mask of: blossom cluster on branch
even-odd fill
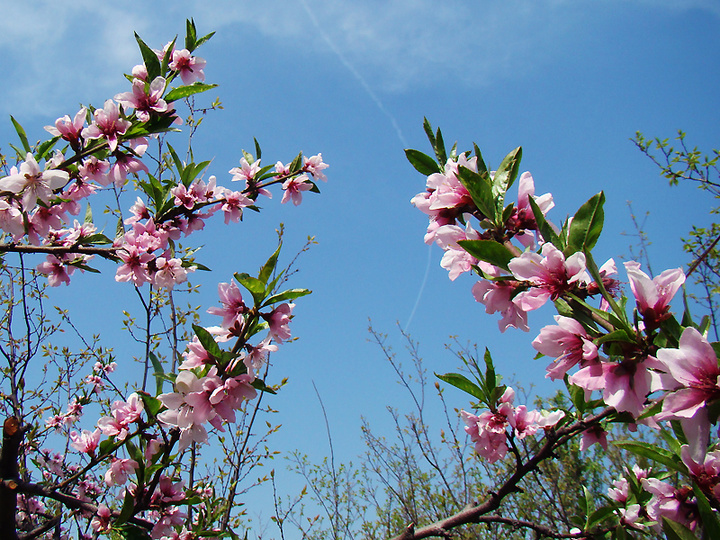
[[[184,331],[172,299],[173,288],[187,281],[189,272],[208,268],[196,260],[196,249],[180,246],[180,240],[203,229],[207,220],[219,213],[227,224],[240,222],[246,209],[258,211],[258,197],[272,197],[271,186],[279,184],[284,194],[281,202],[300,204],[305,191],[319,192],[315,180],[327,181],[322,154],[261,166],[261,149],[255,141],[255,156],[245,151],[238,166],[228,172],[231,187],[223,187],[214,175],[204,177],[210,162],[183,161],[165,138],[184,124],[175,107],[216,86],[205,82],[206,61],[194,53],[212,34],[198,37],[194,22],[188,21],[184,48],[174,41],[155,51],[136,36],[144,61],[127,76],[132,88],[105,101],[102,108],[83,107],[71,118],[68,114],[46,128],[52,138],[31,147],[24,129],[12,118],[23,148],[15,148],[19,160],[0,180],[0,253],[20,253],[22,287],[27,283],[24,254],[44,254],[46,259],[35,267],[51,287],[67,284],[75,271],[100,271],[90,266],[95,256],[116,263],[115,281],[132,284],[147,314],[143,383],[126,394],[112,382],[118,364],[98,349],[91,352],[101,357],[69,402],[39,423],[25,403],[23,377],[38,347],[48,347],[29,329],[25,338],[27,354],[11,344],[7,372],[10,385],[4,410],[13,412],[6,425],[1,472],[0,503],[14,519],[0,520],[2,538],[67,538],[71,534],[86,538],[104,534],[130,538],[185,539],[236,534],[227,525],[235,504],[236,485],[222,497],[213,484],[203,485],[193,478],[196,457],[212,431],[220,434],[245,414],[245,406],[261,392],[275,392],[263,382],[269,355],[290,338],[294,301],[310,292],[305,289],[283,289],[286,273],[278,268],[279,246],[256,275],[236,273],[232,282],[218,284],[220,305],[207,310],[222,320],[215,326],[192,325],[192,332]],[[150,319],[165,306],[170,308],[171,362],[162,362],[150,329]],[[117,202],[109,211],[117,218],[116,232],[109,236],[96,228],[90,204],[104,192]],[[90,429],[80,429],[87,407],[99,403],[103,411]],[[147,166],[150,145],[156,141],[162,152],[154,160],[156,171]],[[156,393],[145,388],[148,374],[156,380]],[[178,336],[192,335],[183,355]],[[65,451],[39,447],[40,441],[52,442]],[[128,195],[134,202],[125,215],[121,206]],[[24,313],[27,329],[33,326],[28,309]],[[12,316],[2,328],[11,336]],[[70,364],[59,373],[70,378]],[[76,218],[86,204],[83,223]],[[162,392],[168,382],[173,390]]]
[[[512,451],[520,468],[534,458],[543,441],[520,448],[517,442],[531,435],[563,445],[570,439],[552,435],[570,425],[583,425],[571,435],[581,437],[581,449],[596,443],[607,449],[609,426],[622,423],[635,430],[639,424],[658,431],[666,444],[661,446],[631,441],[615,441],[616,445],[656,463],[650,470],[627,469],[627,476],[610,488],[607,506],[589,510],[583,525],[565,533],[571,536],[624,538],[628,531],[654,528],[679,538],[720,534],[720,484],[717,431],[720,396],[718,345],[707,341],[708,318],[696,323],[687,308],[680,322],[671,311],[671,302],[686,281],[682,268],[669,269],[651,279],[634,260],[623,265],[631,293],[625,293],[613,259],[598,267],[591,253],[603,228],[604,193],[593,196],[573,215],[557,226],[546,217],[555,204],[552,194],[537,196],[531,173],[519,173],[521,148],[511,151],[493,172],[485,163],[479,149],[458,154],[455,147],[447,153],[440,130],[434,132],[426,120],[425,129],[435,154],[434,158],[416,150],[405,151],[411,164],[427,177],[426,189],[410,201],[430,218],[424,241],[437,244],[445,251],[440,264],[448,270],[451,281],[467,271],[480,275],[471,292],[488,314],[499,313],[502,333],[511,327],[529,332],[528,313],[552,301],[558,313],[554,324],[543,327],[531,345],[542,355],[554,358],[547,368],[547,377],[563,381],[574,407],[546,413],[513,406],[514,391],[500,384],[489,351],[483,369],[473,362],[468,365],[472,378],[452,372],[438,377],[475,398],[475,407],[488,409],[478,413],[460,412],[478,455],[492,463]],[[516,179],[518,184],[517,203],[505,199]],[[586,420],[604,409],[607,414],[585,425]],[[679,474],[674,482],[669,474]]]

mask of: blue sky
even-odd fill
[[[404,159],[405,146],[430,152],[421,127],[425,116],[464,151],[476,141],[488,163],[496,165],[513,147],[523,146],[523,170],[532,171],[538,193],[553,192],[557,206],[549,216],[557,223],[600,189],[607,194],[605,230],[596,259],[628,255],[632,226],[626,200],[638,214],[650,213],[645,225],[653,243],[650,252],[655,271],[685,263],[680,240],[692,224],[705,224],[712,201],[690,185],[671,189],[629,140],[638,129],[648,136],[673,137],[679,128],[688,132],[688,142],[709,151],[719,141],[720,5],[717,1],[583,0],[446,1],[416,0],[344,2],[314,0],[154,2],[152,11],[89,0],[1,2],[0,56],[7,83],[0,88],[0,115],[14,114],[34,140],[45,136],[41,128],[64,114],[74,115],[80,102],[98,104],[129,87],[122,75],[140,60],[132,31],[156,49],[184,30],[184,19],[193,16],[201,33],[218,32],[198,53],[207,60],[207,81],[220,84],[210,97],[219,96],[225,108],[208,116],[196,139],[195,156],[214,160],[208,171],[227,183],[230,170],[257,136],[267,163],[290,159],[299,149],[309,155],[321,152],[329,167],[321,196],[307,196],[299,208],[279,204],[279,195],[238,227],[211,226],[201,240],[206,246],[200,259],[216,271],[195,278],[206,287],[194,301],[208,307],[216,302],[215,284],[237,271],[253,271],[272,250],[273,231],[281,221],[286,228],[285,256],[289,257],[313,234],[319,243],[301,258],[293,285],[313,289],[312,296],[298,300],[292,332],[301,339],[274,355],[276,377],[290,376],[290,384],[274,401],[283,427],[276,444],[322,457],[325,428],[313,381],[322,395],[340,458],[349,459],[360,453],[360,415],[384,427],[385,405],[408,405],[380,351],[368,341],[368,319],[401,350],[397,322],[418,340],[429,371],[450,372],[458,363],[444,345],[452,335],[491,349],[501,372],[548,393],[554,388],[544,380],[545,361],[534,361],[529,343],[551,312],[531,314],[532,333],[497,332],[497,323],[469,294],[474,280],[465,275],[452,283],[439,265],[441,250],[423,245],[426,217],[408,203],[425,181]],[[114,298],[132,298],[127,285],[116,284],[110,274],[83,277],[57,293],[59,301],[71,301],[83,286]],[[88,332],[102,332],[120,351],[127,340],[116,332],[121,300],[115,316],[110,308],[100,327],[95,316],[81,320]],[[0,123],[0,149],[14,137],[9,120]],[[460,395],[456,407],[467,405]]]

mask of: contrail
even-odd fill
[[[385,107],[382,102],[372,89],[365,79],[346,58],[324,30],[320,26],[319,22],[305,0],[299,0],[300,3],[318,32],[328,46],[341,62],[359,82],[369,96],[379,109],[390,121],[404,149],[409,147],[409,146],[395,118]],[[413,308],[403,329],[403,333],[407,331],[413,319],[419,305],[428,277],[431,264],[432,244],[428,248],[428,256],[426,268],[423,280],[417,295]]]
[[[404,148],[408,148],[408,144],[395,118],[385,107],[381,101],[363,77],[345,57],[328,35],[322,28],[314,14],[309,7],[305,0],[298,0],[310,18],[317,31],[326,43],[341,62],[359,82],[379,109],[390,121],[400,141]]]
[[[415,314],[420,302],[428,277],[432,259],[432,243],[428,247],[428,255],[426,268],[423,280],[420,288],[418,292],[414,306],[408,319],[405,325],[402,330],[403,332],[407,332]]]

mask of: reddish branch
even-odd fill
[[[497,491],[491,492],[488,500],[478,505],[467,507],[454,515],[418,529],[412,524],[402,533],[391,540],[418,540],[423,538],[436,537],[448,538],[452,536],[452,530],[463,525],[474,523],[500,523],[515,527],[527,528],[536,531],[539,535],[551,538],[589,538],[593,535],[587,533],[571,534],[559,533],[547,527],[537,524],[490,514],[499,508],[504,498],[511,494],[520,490],[518,486],[521,480],[530,472],[537,468],[542,461],[554,457],[554,450],[578,434],[615,413],[615,408],[607,408],[599,414],[558,429],[546,432],[544,442],[537,452],[525,462],[518,465],[514,472]]]
[[[72,254],[97,255],[106,258],[116,258],[115,253],[122,248],[114,247],[96,247],[76,245],[66,246],[56,246],[46,245],[40,246],[24,244],[4,243],[0,243],[0,253],[8,252],[27,253],[41,253],[57,255]]]

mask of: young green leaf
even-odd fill
[[[260,306],[265,298],[266,292],[266,285],[264,282],[245,273],[237,273],[233,275],[237,281],[250,292],[253,297],[256,306]]]
[[[522,156],[522,148],[518,147],[509,153],[503,160],[499,166],[493,177],[492,194],[501,209],[504,205],[505,194],[512,185],[517,177]]]
[[[136,32],[135,37],[141,52],[142,57],[148,73],[148,81],[152,81],[157,77],[161,75],[161,64],[156,54],[140,37]]]
[[[11,114],[10,118],[13,125],[16,131],[26,153],[31,152],[31,148],[28,141],[26,133],[23,127],[22,127]],[[22,156],[25,155],[19,152],[17,152]],[[13,147],[16,151],[18,150]]]
[[[458,174],[459,180],[468,191],[473,201],[480,211],[485,216],[493,223],[497,225],[498,215],[495,200],[489,178],[464,167],[459,167]],[[502,215],[502,208],[498,214]]]
[[[217,87],[217,84],[207,84],[198,82],[192,83],[194,84],[174,88],[168,92],[164,98],[168,103],[182,99],[198,93],[204,92],[216,87]]]
[[[429,156],[417,150],[411,149],[406,149],[405,151],[406,157],[413,167],[420,173],[426,176],[436,173],[440,173],[441,170],[436,161]]]
[[[595,245],[602,231],[604,218],[603,206],[605,199],[604,193],[600,192],[591,198],[579,208],[571,222],[568,234],[568,244],[563,252],[567,257],[578,251],[590,251]]]
[[[295,299],[312,293],[307,289],[291,289],[275,295],[271,296],[264,301],[261,307],[266,307],[273,304],[277,303]]]
[[[259,273],[258,278],[263,284],[263,285],[267,285],[268,281],[272,275],[276,267],[278,259],[282,244],[280,244],[261,269]]]
[[[165,378],[165,373],[162,364],[154,353],[150,350],[149,355],[154,371],[153,375],[154,375],[156,382],[156,395],[160,395],[162,393],[163,385]]]
[[[672,453],[664,449],[652,444],[635,441],[618,441],[613,443],[614,444],[637,455],[653,460],[673,470],[687,475],[687,469],[683,463]]]
[[[214,359],[219,359],[223,356],[223,352],[220,348],[211,333],[201,326],[193,324],[192,327],[202,346]]]
[[[667,540],[697,540],[697,536],[692,531],[682,524],[662,516],[663,531],[665,534]]]
[[[483,392],[481,388],[461,374],[453,373],[448,373],[442,375],[435,373],[435,376],[447,383],[465,392],[483,402],[487,401],[485,393]]]
[[[509,271],[508,264],[514,257],[513,253],[504,245],[492,240],[461,240],[458,243],[465,251],[477,259],[490,263],[506,271]]]

